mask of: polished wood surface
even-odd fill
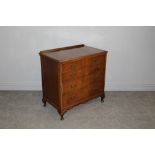
[[[75,59],[79,58],[83,56],[89,56],[95,54],[104,52],[102,51],[104,50],[100,50],[92,47],[84,46],[83,44],[81,45],[71,46],[71,48],[68,47],[56,49],[54,50],[55,49],[50,50],[39,52],[43,55],[53,59],[57,61],[66,61],[71,59]],[[57,52],[58,51],[60,52]]]
[[[85,103],[87,101],[96,97],[101,97],[102,102],[105,96],[104,90],[105,82],[105,77],[106,61],[107,51],[101,50],[83,45],[83,44],[79,45],[71,46],[66,47],[48,50],[43,51],[39,52],[41,60],[42,79],[43,97],[43,101],[45,107],[47,102],[51,104],[58,110],[62,120],[65,112],[69,109],[81,103]]]

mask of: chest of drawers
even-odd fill
[[[86,46],[82,44],[83,45],[78,45],[48,50],[42,51],[40,53],[41,62],[42,80],[43,98],[42,100],[45,107],[47,102],[55,107],[60,115],[62,120],[65,112],[76,105],[81,104],[79,103],[84,103],[89,100],[97,97],[101,97],[102,102],[105,96],[104,90],[105,82],[105,77],[106,61],[107,51],[101,50],[94,48]]]

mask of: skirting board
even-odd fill
[[[3,90],[10,90],[8,91],[15,90],[20,90],[22,91],[27,90],[25,91],[31,90],[29,91],[34,90],[41,90],[42,89],[41,84],[41,82],[0,82],[0,88],[1,92]]]
[[[107,82],[105,86],[105,91],[155,91],[155,84],[133,83],[117,83]],[[4,91],[8,90],[11,91],[11,90],[32,91],[34,90],[38,91],[42,90],[41,82],[0,82],[0,91],[1,91],[5,90]]]
[[[106,83],[105,90],[108,91],[155,91],[155,84],[137,83],[114,83],[110,82],[112,83],[108,82],[110,83]]]

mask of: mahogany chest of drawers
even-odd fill
[[[101,50],[94,48],[86,46],[82,44],[83,45],[78,45],[48,50],[42,51],[40,53],[41,62],[42,80],[43,98],[42,100],[45,107],[47,102],[55,107],[60,115],[62,121],[63,116],[66,111],[74,106],[85,102],[89,100],[97,97],[101,97],[102,102],[105,96],[104,90],[105,82],[105,77],[106,61],[107,51]]]

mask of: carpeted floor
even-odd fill
[[[106,92],[105,102],[101,103],[99,98],[94,99],[88,102],[75,107],[67,112],[64,116],[65,120],[61,121],[59,116],[56,110],[52,106],[48,104],[47,107],[43,107],[41,99],[42,99],[42,93],[38,91],[0,91],[0,128],[19,128],[17,129],[26,128],[58,128],[56,129],[63,128],[67,129],[70,128],[89,128],[93,129],[98,128],[102,128],[100,129],[106,128],[110,129],[111,128],[115,129],[122,128],[120,129],[128,128],[133,129],[137,128],[141,129],[146,128],[155,128],[155,92]]]

